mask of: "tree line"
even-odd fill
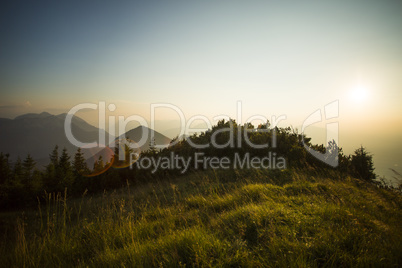
[[[92,167],[89,167],[80,147],[72,157],[68,153],[66,147],[61,150],[57,145],[49,155],[49,163],[43,170],[39,170],[34,159],[28,154],[23,161],[19,157],[15,163],[11,163],[8,154],[0,153],[0,208],[11,208],[37,204],[37,199],[50,192],[63,192],[66,188],[70,196],[78,196],[87,191],[94,192],[121,187],[127,184],[140,183],[145,180],[163,179],[169,176],[177,176],[181,173],[176,170],[159,170],[155,173],[134,167],[126,168],[132,151],[128,146],[114,146],[114,156],[109,162],[101,156],[94,162]],[[287,168],[334,169],[307,152],[303,144],[307,145],[314,150],[322,153],[329,152],[327,156],[336,159],[339,164],[335,169],[342,173],[361,179],[372,181],[376,179],[372,157],[364,147],[357,148],[353,155],[345,155],[342,149],[333,141],[326,146],[312,144],[311,139],[290,127],[284,128],[270,127],[269,122],[261,124],[256,127],[249,123],[242,125],[237,124],[235,120],[221,120],[209,130],[186,138],[174,138],[168,147],[158,151],[152,143],[150,149],[142,153],[140,157],[163,157],[173,153],[181,157],[190,158],[196,153],[202,152],[206,156],[227,157],[233,159],[234,155],[266,156],[269,151],[285,158],[287,163]],[[125,160],[121,161],[116,158],[120,151],[124,149]],[[210,145],[212,141],[221,146],[193,146],[195,145]],[[262,149],[252,145],[265,145],[269,145]],[[190,165],[192,171],[195,165]]]

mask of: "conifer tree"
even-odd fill
[[[31,177],[36,164],[34,160],[31,156],[29,153],[23,163],[23,167],[25,179],[30,179]]]
[[[84,155],[81,149],[82,148],[78,148],[76,153],[74,156],[73,166],[76,176],[80,175],[84,175],[88,173],[88,171],[89,171],[85,161]]]
[[[50,155],[49,154],[50,159],[50,163],[54,165],[55,168],[56,166],[57,168],[59,159],[58,152],[58,146],[57,144]]]
[[[9,160],[9,154],[6,154],[0,153],[0,185],[4,184],[10,178],[11,172]]]
[[[22,163],[20,157],[18,157],[13,169],[13,176],[14,182],[21,182],[21,181],[23,178],[23,168]]]
[[[70,157],[67,152],[67,148],[63,148],[62,155],[61,153],[56,171],[56,175],[60,177],[58,178],[59,182],[59,190],[63,190],[65,187],[69,187],[72,185],[74,178],[72,170],[71,162],[70,161]]]

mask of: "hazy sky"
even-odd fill
[[[221,114],[236,116],[236,101],[242,101],[244,120],[255,114],[269,116],[287,114],[287,123],[300,126],[306,117],[316,110],[335,100],[339,100],[341,138],[359,145],[375,138],[375,145],[379,139],[398,138],[402,135],[402,1],[336,1],[55,1],[3,1],[0,10],[0,91],[0,117],[14,117],[23,113],[47,111],[56,114],[65,112],[78,103],[104,101],[115,104],[117,108],[113,115],[129,115],[138,114],[149,118],[150,103],[165,102],[176,105],[188,116],[200,114],[210,117]],[[173,112],[165,111],[158,114],[159,119],[176,119]],[[94,112],[84,112],[79,115],[94,124]]]

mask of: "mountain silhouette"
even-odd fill
[[[26,114],[19,116],[14,119],[0,118],[0,152],[9,153],[12,163],[19,157],[23,159],[29,154],[36,160],[38,169],[49,163],[49,155],[57,144],[60,152],[65,147],[72,158],[78,148],[67,139],[64,127],[64,122],[67,114],[52,115],[52,114],[45,112],[37,114],[33,113]],[[151,143],[151,132],[153,134],[155,145],[165,147],[169,145],[171,139],[160,133],[144,126],[140,126],[126,132],[116,139],[128,138],[139,144],[141,151],[149,150]],[[71,128],[74,138],[81,142],[86,143],[97,142],[99,137],[99,129],[89,124],[84,120],[74,115],[72,121]],[[100,155],[109,154],[107,150],[114,150],[114,144],[108,144],[111,149],[99,148],[93,148],[91,155],[85,156],[90,166]],[[109,133],[105,132],[107,142]],[[87,153],[90,150],[83,150]],[[104,156],[105,161],[109,161]],[[145,135],[142,141],[143,134]]]
[[[64,146],[72,156],[78,148],[69,142],[66,136],[64,128],[64,122],[67,114],[52,115],[46,112],[38,114],[30,113],[19,116],[14,119],[0,118],[0,152],[9,153],[11,161],[15,161],[19,155],[23,160],[28,153],[40,164],[45,164],[49,157],[50,153],[57,144],[61,150]],[[99,136],[99,129],[89,124],[84,120],[74,115],[72,119],[71,129],[73,136],[80,142],[88,143],[97,141]],[[109,135],[106,132],[106,137]]]
[[[169,144],[171,140],[170,138],[164,135],[157,131],[156,131],[144,126],[139,126],[133,129],[132,129],[119,137],[120,139],[125,138],[127,138],[136,142],[141,149],[141,151],[144,151],[149,149],[152,141],[151,134],[153,134],[154,141],[156,146],[167,147]],[[143,139],[143,135],[146,135],[146,139],[145,136]]]

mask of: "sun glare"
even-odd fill
[[[350,92],[350,99],[355,102],[359,103],[363,102],[367,100],[369,96],[369,93],[367,88],[361,85],[356,85]]]

